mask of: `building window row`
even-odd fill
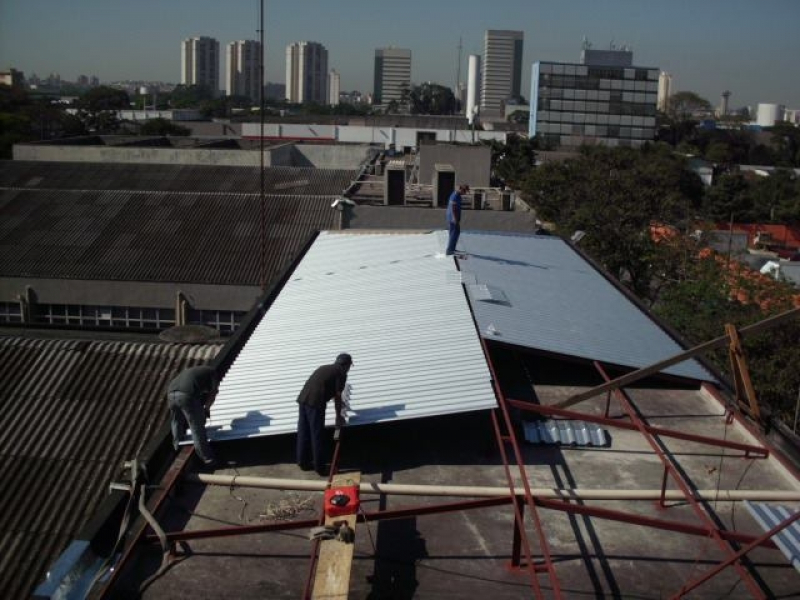
[[[586,144],[595,145],[600,145],[608,147],[627,147],[638,148],[644,145],[648,140],[626,139],[589,136],[585,135],[569,135],[545,134],[541,136],[546,144],[553,146],[576,147]]]
[[[648,117],[655,117],[656,113],[656,105],[648,103],[599,102],[547,99],[541,98],[538,104],[538,112],[560,111],[599,114],[615,114]]]
[[[631,127],[616,125],[605,125],[566,123],[559,124],[555,123],[542,123],[537,128],[537,134],[544,134],[575,135],[593,137],[630,139],[645,140],[652,140],[654,133],[653,128]]]
[[[0,302],[0,322],[5,323],[21,323],[22,319],[21,304],[18,302]]]
[[[557,76],[546,74],[540,74],[539,79],[539,85],[540,89],[549,88],[573,89],[578,90],[616,90],[637,91],[658,92],[658,81],[644,80],[629,80],[606,78],[579,78],[563,76]]]
[[[175,310],[171,308],[153,308],[52,304],[36,304],[32,316],[33,323],[52,325],[63,325],[93,327],[106,327],[149,330],[163,330],[176,325]],[[188,309],[187,316],[187,324],[203,324],[214,328],[223,334],[232,334],[240,324],[246,313],[242,311],[208,310]],[[22,323],[23,319],[19,303],[0,303],[0,323]]]
[[[606,124],[643,127],[655,127],[656,123],[655,117],[649,116],[637,116],[616,114],[596,113],[581,113],[550,111],[539,111],[537,114],[537,123],[575,123]]]

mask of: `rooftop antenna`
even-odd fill
[[[584,35],[582,39],[582,50],[587,50],[591,49],[592,45],[591,43],[586,35]]]

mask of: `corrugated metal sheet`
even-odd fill
[[[165,392],[167,383],[180,369],[212,360],[221,347],[217,345],[201,346],[112,342],[37,340],[0,336],[0,481],[3,489],[0,498],[0,595],[4,598],[25,598],[45,575],[47,568],[68,544],[108,492],[108,485],[117,475],[124,461],[131,459],[167,416]]]
[[[199,192],[260,193],[260,175],[258,163],[250,166],[175,165],[104,163],[70,163],[27,161],[0,161],[0,187],[72,190],[109,190]],[[265,193],[299,195],[340,195],[357,175],[357,170],[317,169],[310,167],[271,167],[264,170]]]
[[[557,420],[551,419],[539,421],[524,422],[524,429],[525,439],[529,442],[536,444],[590,445],[599,446],[606,446],[607,440],[605,432],[597,423],[591,423],[561,419]]]
[[[332,362],[339,352],[350,352],[355,360],[348,379],[352,425],[492,408],[496,405],[490,375],[469,308],[452,259],[442,257],[436,234],[342,234],[323,232],[316,240],[227,372],[212,410],[210,425],[215,440],[295,432],[297,416],[296,398],[306,379],[317,366]],[[327,410],[331,424],[335,412]]]
[[[771,530],[797,513],[797,509],[793,509],[789,507],[749,501],[745,500],[745,505],[752,516],[766,532]],[[786,528],[770,538],[779,548],[793,567],[800,572],[800,523],[796,522]]]
[[[679,353],[684,350],[645,313],[637,307],[561,239],[552,236],[512,235],[463,232],[458,246],[469,254],[460,264],[462,271],[474,277],[475,284],[494,290],[487,299],[485,289],[467,285],[477,322],[483,337],[511,344],[618,365],[640,368]],[[690,360],[666,369],[666,373],[703,380],[714,379],[697,361]],[[446,241],[446,232],[439,232],[442,248]]]
[[[260,198],[251,194],[185,194],[174,192],[77,192],[26,190],[0,192],[0,276],[164,282],[185,282],[230,285],[259,285]],[[317,230],[335,227],[337,216],[331,206],[334,196],[266,196],[266,260],[268,281],[282,271]]]

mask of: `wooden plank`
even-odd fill
[[[313,599],[346,599],[348,595],[354,547],[354,543],[345,543],[335,539],[321,541],[312,595]],[[361,477],[360,471],[355,473],[339,474],[334,476],[332,482],[332,488],[345,486],[360,485]],[[324,525],[331,525],[335,522],[344,520],[355,532],[357,514],[333,517],[326,517]]]

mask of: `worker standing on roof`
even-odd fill
[[[206,467],[214,467],[217,461],[207,438],[205,424],[210,408],[218,389],[218,378],[215,370],[207,366],[196,366],[184,370],[169,383],[167,395],[169,408],[171,415],[171,427],[174,447],[177,451],[181,439],[188,426],[191,431],[195,451]]]
[[[323,435],[327,402],[333,397],[336,414],[336,426],[340,427],[345,423],[342,414],[342,395],[347,379],[347,374],[353,363],[352,358],[349,354],[343,353],[338,355],[334,363],[318,367],[307,380],[298,397],[299,411],[297,433],[297,464],[304,471],[311,470],[312,466],[320,476],[327,476],[327,453],[325,453]]]
[[[462,211],[462,194],[469,193],[469,185],[462,184],[449,196],[446,213],[446,218],[449,230],[449,238],[446,255],[453,255],[456,250],[456,245],[460,235],[460,226]]]

